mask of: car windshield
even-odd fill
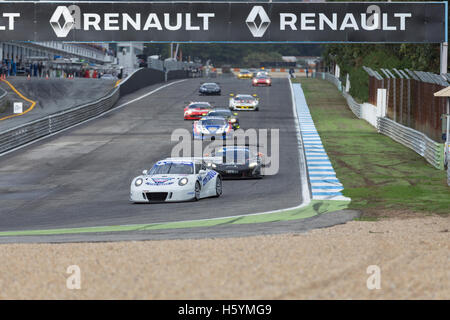
[[[217,84],[211,83],[209,84],[204,84],[203,87],[210,88],[216,88],[219,86]]]
[[[208,104],[204,104],[200,103],[198,104],[193,104],[189,105],[189,108],[192,109],[209,109],[212,107]]]
[[[250,157],[250,153],[248,149],[236,148],[224,148],[215,152],[214,155],[216,157],[224,157],[224,162],[227,163],[246,163],[247,161]]]
[[[163,161],[155,164],[151,170],[150,169],[149,175],[164,174],[193,174],[194,172],[194,167],[192,162],[169,162]]]
[[[227,117],[231,116],[231,111],[224,110],[222,111],[212,111],[207,115],[212,116]]]
[[[222,126],[226,123],[224,119],[203,119],[205,120],[201,120],[203,126]]]
[[[255,98],[249,95],[247,96],[239,96],[235,98],[235,100],[239,101],[248,100],[252,100],[252,102]]]
[[[270,77],[266,76],[262,75],[263,76],[258,76],[257,79],[267,79]]]

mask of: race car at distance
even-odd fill
[[[253,86],[271,86],[272,82],[271,78],[269,76],[261,75],[262,76],[257,76],[253,78],[252,83]]]
[[[221,95],[221,88],[219,85],[219,84],[212,82],[208,83],[204,83],[200,85],[199,92],[200,95]]]
[[[251,79],[253,77],[253,73],[248,70],[244,69],[241,69],[237,75],[237,78],[240,79]]]
[[[187,120],[198,120],[202,117],[208,114],[213,108],[213,106],[208,102],[190,102],[184,109],[184,119]]]
[[[248,70],[250,71],[249,72],[253,73],[252,74],[252,77],[255,77],[257,75],[258,71],[258,69],[252,68]]]
[[[197,200],[208,197],[219,197],[222,193],[222,178],[218,172],[206,167],[205,163],[201,159],[187,158],[168,158],[157,162],[150,170],[144,170],[142,175],[136,177],[132,180],[130,188],[130,201],[136,203],[169,202]]]
[[[263,176],[262,170],[263,162],[262,154],[253,149],[248,146],[239,146],[234,145],[230,146],[225,146],[217,148],[212,151],[211,155],[205,154],[204,160],[206,163],[208,168],[215,170],[224,178],[233,178],[237,179],[252,178],[262,178]]]
[[[262,70],[261,70],[256,73],[256,77],[261,76],[265,76],[269,77],[270,76],[268,71]]]
[[[226,119],[231,125],[234,130],[239,129],[240,127],[238,116],[238,113],[232,112],[231,110],[223,108],[216,108],[210,111],[209,110],[208,116],[218,117],[222,117]]]
[[[230,94],[229,104],[229,108],[232,110],[250,110],[259,111],[259,99],[256,94],[252,95],[248,94],[241,94],[233,95],[235,94]]]
[[[225,118],[221,117],[216,117],[206,116],[197,121],[194,121],[193,126],[193,139],[212,140],[229,139],[232,135],[233,130],[231,125]]]

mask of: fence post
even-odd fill
[[[396,88],[396,80],[394,77],[393,82],[393,119],[396,123],[397,121],[397,112],[396,97],[397,93]]]
[[[411,80],[409,79],[407,79],[407,115],[407,123],[408,127],[411,127]]]
[[[378,90],[377,88],[377,116],[380,117],[386,117],[386,111],[387,95],[387,91],[388,90],[379,88]]]
[[[347,72],[346,79],[345,92],[347,92],[348,93],[350,89],[350,80],[349,75]]]

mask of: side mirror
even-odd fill
[[[237,113],[233,113],[234,116],[237,116],[239,114]]]
[[[148,174],[148,170],[143,170],[142,173],[143,175],[147,175]]]
[[[253,94],[254,97],[257,97],[257,94]]]

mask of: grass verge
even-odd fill
[[[310,202],[310,204],[302,208],[266,213],[213,219],[197,220],[173,222],[146,224],[107,226],[91,227],[51,229],[41,230],[6,231],[0,232],[0,236],[21,236],[44,235],[58,235],[65,234],[88,233],[120,232],[127,231],[144,231],[170,229],[205,227],[209,227],[222,225],[241,224],[259,223],[268,222],[287,221],[308,218],[340,210],[346,209],[349,201],[337,201],[318,200]]]
[[[448,215],[450,211],[450,189],[447,185],[445,172],[436,169],[430,165],[420,156],[413,151],[394,141],[388,137],[378,133],[369,123],[355,117],[348,107],[345,100],[333,84],[319,79],[294,79],[301,83],[313,119],[320,136],[338,177],[344,186],[344,195],[350,197],[352,201],[348,208],[363,210],[363,217],[388,216],[410,212],[421,213],[435,213],[443,215]]]

